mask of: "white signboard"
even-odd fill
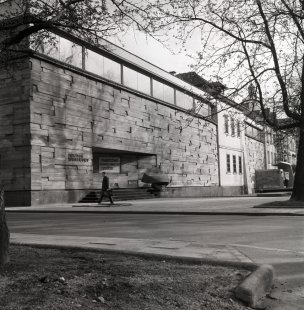
[[[106,156],[102,156],[100,157],[99,158],[99,172],[114,173],[120,173],[120,157]]]

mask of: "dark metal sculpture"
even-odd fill
[[[167,175],[158,173],[144,173],[143,177],[142,178],[142,182],[147,183],[151,183],[151,187],[155,190],[158,191],[162,191],[166,185],[167,186],[169,183],[169,179]]]

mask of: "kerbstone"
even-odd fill
[[[265,296],[266,292],[270,290],[273,282],[275,273],[274,272],[274,268],[270,265],[265,265],[260,266],[243,281],[236,289],[235,293],[237,298],[247,303],[251,307],[256,307],[260,299]]]

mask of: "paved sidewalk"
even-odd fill
[[[173,214],[206,214],[223,215],[227,214],[244,215],[298,215],[296,216],[304,215],[304,207],[286,207],[282,206],[273,208],[267,207],[263,208],[260,204],[273,201],[281,201],[288,200],[288,197],[232,197],[210,198],[182,198],[160,199],[152,199],[128,201],[122,201],[116,202],[114,206],[111,206],[106,202],[101,205],[94,203],[55,204],[44,205],[28,207],[6,207],[6,212],[53,212],[104,213],[131,213]]]
[[[177,199],[154,199],[118,202],[112,207],[106,202],[101,205],[95,203],[61,204],[44,205],[29,207],[6,207],[8,213],[12,212],[75,213],[103,213],[107,214],[111,213],[126,214],[176,214],[185,215],[189,214],[205,215],[249,215],[256,216],[274,215],[281,216],[304,216],[304,208],[254,208],[254,206],[275,200],[274,198],[239,197],[235,198],[195,198],[191,199],[187,198]],[[197,242],[188,242],[172,240],[158,240],[140,239],[81,237],[47,235],[11,234],[11,239],[13,243],[38,245],[61,246],[75,247],[136,253],[145,253],[153,255],[164,255],[208,260],[210,261],[253,264],[251,260],[240,252],[236,247],[217,244],[201,244]],[[287,200],[287,197],[276,198],[278,201]]]
[[[123,238],[80,237],[76,236],[48,235],[22,234],[14,233],[10,235],[12,244],[36,245],[41,246],[62,247],[111,251],[133,254],[145,254],[151,256],[172,257],[196,261],[217,263],[227,265],[238,265],[246,267],[252,267],[257,266],[253,262],[234,247],[217,244],[202,244],[198,242],[170,240],[133,239]]]

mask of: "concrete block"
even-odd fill
[[[236,298],[240,299],[246,303],[251,307],[256,307],[260,299],[265,296],[265,295],[270,289],[273,283],[274,277],[274,268],[270,265],[265,265],[260,266],[253,272],[236,288],[235,292]]]

